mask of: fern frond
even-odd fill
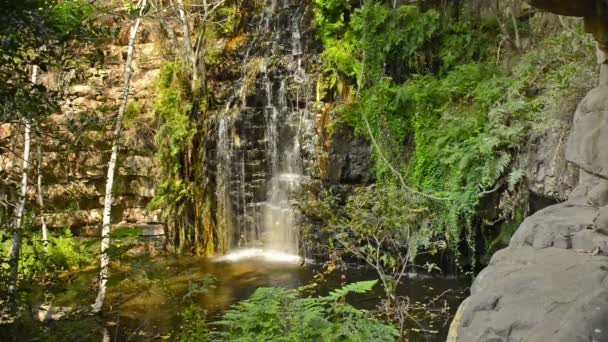
[[[508,177],[508,187],[509,191],[514,191],[515,187],[521,182],[524,177],[525,173],[522,169],[518,168],[511,171]]]
[[[326,300],[331,301],[336,301],[343,298],[350,293],[365,293],[371,291],[376,284],[378,280],[373,280],[371,281],[364,281],[348,284],[341,288],[334,291],[330,292],[328,296],[322,298]]]
[[[507,168],[511,162],[512,158],[510,154],[508,153],[501,153],[500,157],[498,157],[495,161],[495,177],[498,178],[503,175]]]

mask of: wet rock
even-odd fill
[[[373,163],[371,158],[372,148],[363,138],[355,136],[351,128],[343,124],[336,124],[329,145],[328,158],[326,174],[327,180],[336,183],[346,183],[350,184],[355,183],[362,184],[366,184],[370,182],[374,179],[373,168]]]

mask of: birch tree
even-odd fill
[[[100,312],[103,306],[106,294],[106,290],[110,257],[109,259],[108,249],[110,245],[111,219],[111,214],[113,199],[113,188],[117,158],[120,142],[120,137],[123,126],[123,120],[127,104],[132,74],[132,64],[134,56],[135,43],[137,35],[146,7],[146,0],[140,0],[137,5],[138,11],[138,15],[135,21],[131,26],[128,47],[127,58],[124,71],[124,84],[114,131],[110,159],[108,163],[102,225],[101,257],[98,294],[95,302],[92,307],[94,312]]]
[[[42,175],[41,171],[42,161],[42,150],[41,146],[43,137],[39,136],[37,146],[37,161],[36,166],[37,170],[37,197],[40,213],[41,228],[42,240],[45,251],[48,252],[48,232],[46,224],[46,220],[44,210],[44,203],[42,189]]]
[[[15,217],[13,227],[13,244],[10,256],[11,268],[11,277],[9,287],[9,293],[12,297],[16,289],[19,271],[19,263],[23,233],[22,228],[23,215],[25,211],[25,207],[28,185],[28,173],[30,156],[31,138],[31,124],[30,119],[24,118],[22,121],[24,125],[24,143],[22,161],[21,179],[19,196],[18,201],[15,207]],[[37,65],[32,67],[31,83],[35,85],[37,83],[38,73],[38,69]]]

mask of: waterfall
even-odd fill
[[[231,174],[230,165],[232,164],[234,155],[233,141],[230,130],[231,124],[231,118],[224,116],[220,119],[218,130],[217,151],[218,164],[216,193],[217,201],[217,218],[218,224],[224,227],[223,231],[225,235],[224,238],[228,248],[233,244],[231,233],[235,231],[234,221],[233,223],[234,215],[232,209],[230,192],[231,182]],[[227,108],[230,108],[228,103]]]
[[[298,253],[298,213],[294,206],[295,196],[301,188],[303,180],[308,178],[303,169],[302,147],[311,145],[310,140],[314,133],[314,126],[311,109],[311,83],[302,62],[304,50],[301,28],[305,13],[303,5],[293,5],[292,0],[268,0],[266,8],[260,15],[252,42],[246,51],[244,63],[232,104],[228,103],[218,122],[217,151],[217,194],[218,203],[217,220],[226,232],[233,247],[249,248],[255,247],[293,255]],[[258,69],[254,93],[263,95],[250,100],[251,83],[246,80],[252,73],[249,68],[256,65]],[[251,255],[251,253],[242,253],[238,255]]]

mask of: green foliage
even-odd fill
[[[315,19],[315,24],[317,27],[317,34],[325,46],[322,57],[325,61],[325,72],[334,72],[334,78],[331,86],[335,85],[335,76],[339,74],[349,77],[353,77],[359,72],[360,66],[355,50],[355,38],[347,23],[345,21],[345,15],[350,13],[352,9],[349,0],[316,0],[314,9]]]
[[[191,305],[180,313],[181,323],[179,327],[179,331],[175,339],[180,342],[192,342],[209,341],[210,333],[206,320],[206,311],[198,306],[195,305]]]
[[[417,255],[422,251],[434,254],[440,249],[444,248],[430,225],[432,213],[429,209],[430,202],[403,191],[394,184],[386,183],[356,190],[346,198],[327,191],[323,193],[320,203],[314,210],[324,223],[323,232],[326,237],[329,250],[324,253],[343,258],[353,256],[366,263],[376,271],[382,283],[383,289],[389,298],[393,295],[405,271],[412,266]]]
[[[128,130],[134,126],[139,118],[140,118],[143,111],[143,103],[136,101],[132,101],[127,104],[123,121],[123,127]]]
[[[237,32],[243,16],[242,9],[238,5],[234,4],[232,5],[219,7],[211,20],[213,22],[224,22],[220,25],[216,25],[218,26],[213,28],[219,36],[224,37],[231,37]]]
[[[394,10],[373,1],[366,1],[362,7],[354,10],[351,21],[345,23],[345,13],[350,13],[352,9],[348,1],[322,0],[317,0],[315,10],[315,22],[318,29],[318,34],[325,46],[322,56],[325,62],[325,72],[332,72],[341,77],[345,76],[351,78],[355,77],[358,82],[362,81],[362,66],[364,72],[380,73],[384,72],[384,64],[378,62],[382,60],[392,65],[399,65],[407,71],[425,67],[417,56],[431,40],[439,28],[439,14],[434,11],[421,12],[416,6],[401,6]]]
[[[371,290],[377,281],[371,281],[350,284],[323,297],[309,298],[300,298],[295,290],[289,290],[281,288],[258,288],[250,298],[235,305],[225,313],[221,321],[217,323],[222,329],[216,334],[221,339],[229,341],[338,341],[393,341],[397,335],[396,329],[379,321],[364,310],[357,309],[345,302],[345,296],[351,293],[364,293]]]
[[[94,240],[89,242],[83,241],[74,237],[67,227],[62,234],[49,234],[48,249],[45,250],[40,234],[31,232],[37,230],[38,226],[33,224],[29,214],[24,223],[24,230],[23,241],[19,263],[19,280],[16,295],[13,293],[16,303],[29,305],[40,301],[50,290],[44,284],[53,284],[58,278],[60,274],[91,265],[97,260],[96,253],[98,249],[95,245],[98,241]],[[6,298],[8,285],[10,280],[10,252],[12,248],[12,233],[9,229],[0,234],[0,298]]]
[[[393,9],[374,1],[365,1],[360,8],[351,8],[350,2],[317,0],[315,18],[320,37],[326,48],[323,55],[329,86],[338,88],[340,78],[350,80],[356,85],[357,98],[353,102],[338,106],[335,112],[358,133],[370,138],[366,121],[375,137],[375,168],[380,187],[389,187],[396,183],[396,176],[378,155],[378,148],[403,176],[411,187],[446,200],[428,202],[416,197],[398,202],[404,211],[426,208],[419,218],[408,224],[431,230],[434,237],[445,236],[455,251],[464,235],[471,248],[480,221],[478,211],[481,202],[495,192],[514,200],[519,198],[517,185],[525,176],[521,170],[514,168],[520,148],[531,130],[548,126],[568,102],[576,103],[575,96],[580,96],[577,80],[591,65],[592,47],[588,38],[569,30],[560,33],[524,53],[507,68],[496,62],[499,33],[497,21],[489,17],[460,20],[444,20],[433,10],[423,11],[415,6],[399,6]],[[376,217],[375,207],[353,209]],[[365,221],[346,212],[344,222]],[[500,218],[504,220],[519,204],[513,203]],[[520,35],[528,34],[525,26],[521,23]],[[355,194],[353,201],[361,201],[361,194]],[[350,22],[343,15],[351,12]],[[412,148],[404,155],[404,146]],[[390,196],[389,190],[378,196]]]
[[[32,277],[43,274],[65,271],[78,268],[92,264],[95,260],[95,256],[90,246],[82,243],[73,236],[69,228],[66,228],[63,233],[58,235],[53,234],[49,235],[48,252],[45,251],[41,238],[38,234],[31,236],[26,236],[25,242],[22,248],[20,263],[20,274],[25,277]],[[3,235],[5,238],[0,246],[0,254],[5,255],[9,255],[12,244],[12,239],[9,239],[7,235]]]
[[[84,244],[76,239],[72,234],[69,228],[65,228],[63,235],[52,235],[49,239],[48,255],[47,256],[50,262],[54,268],[64,270],[79,268],[90,265],[97,260],[90,245]]]
[[[476,23],[478,27],[474,27],[472,22],[464,21],[457,21],[444,30],[440,36],[440,46],[437,55],[441,62],[441,71],[446,72],[461,64],[469,63],[472,61],[483,61],[492,59],[494,52],[494,43],[496,36],[496,26],[484,22]]]
[[[548,39],[541,48],[533,50],[524,55],[512,72],[496,66],[492,63],[463,64],[456,67],[441,79],[429,75],[417,77],[404,84],[398,92],[398,99],[413,119],[412,124],[416,144],[414,157],[410,162],[410,181],[421,189],[450,198],[435,226],[446,232],[452,242],[459,241],[463,228],[469,228],[479,205],[485,195],[498,190],[506,183],[506,190],[513,192],[524,175],[518,168],[511,171],[517,152],[535,123],[541,121],[545,128],[555,116],[551,108],[565,97],[570,97],[571,85],[579,73],[590,65],[584,56],[578,56],[581,46],[564,44],[564,36]],[[543,90],[537,94],[529,94],[530,86]],[[583,40],[577,44],[588,44]],[[545,65],[553,65],[548,70]]]
[[[349,0],[315,0],[314,14],[315,18],[314,20],[317,27],[318,36],[325,44],[329,44],[333,41],[341,39],[347,30],[347,24],[345,21],[345,14],[350,13],[352,7]]]
[[[152,208],[167,208],[176,207],[184,201],[192,198],[192,191],[189,185],[182,179],[183,159],[184,149],[188,146],[196,131],[190,119],[189,114],[192,108],[188,93],[185,89],[184,76],[179,66],[169,62],[161,71],[158,81],[159,92],[154,104],[154,111],[162,123],[156,135],[158,150],[157,156],[161,164],[163,179],[159,193],[150,204]]]

